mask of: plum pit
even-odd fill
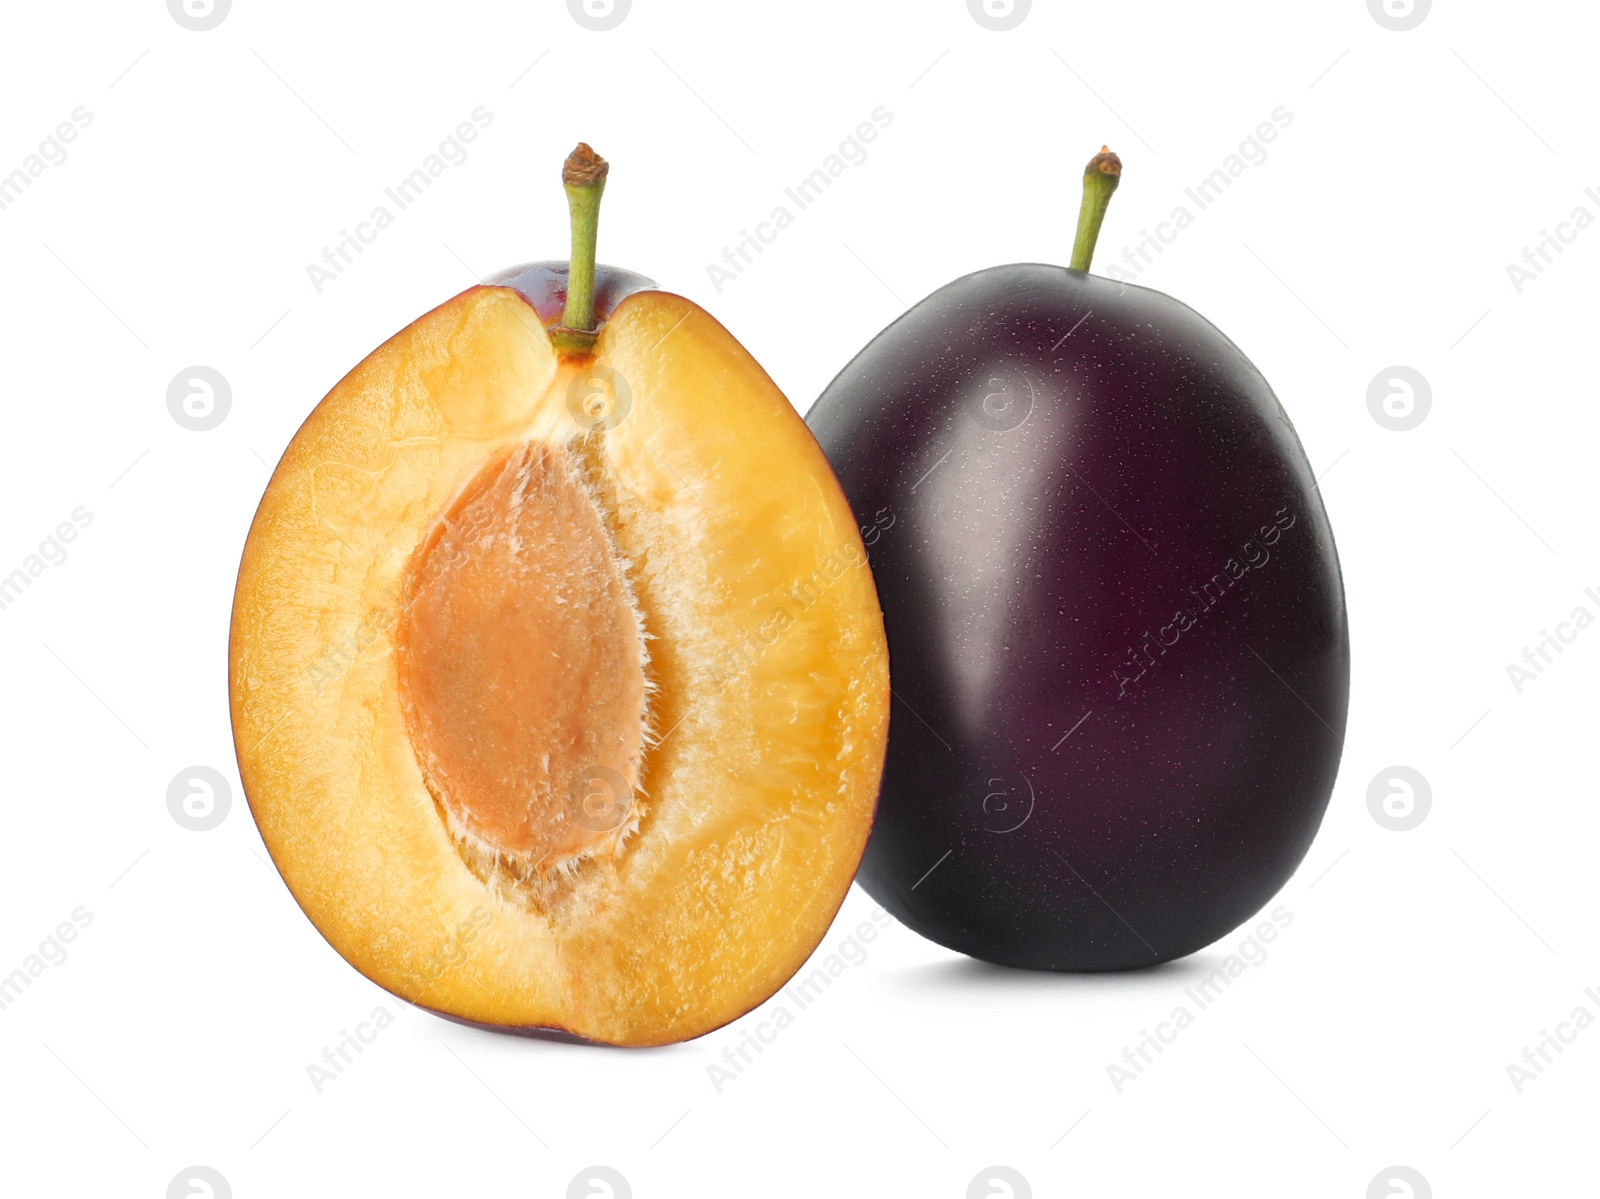
[[[563,446],[531,441],[488,462],[437,523],[414,557],[404,587],[397,645],[400,691],[407,727],[427,784],[469,866],[526,880],[569,869],[582,859],[615,852],[638,814],[634,801],[648,720],[645,635],[626,571],[578,454]]]

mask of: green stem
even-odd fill
[[[1089,270],[1100,230],[1112,195],[1120,182],[1121,162],[1117,155],[1102,146],[1102,151],[1089,161],[1085,169],[1081,209],[1070,264],[1071,269],[1085,272]]]
[[[594,310],[598,216],[609,165],[585,143],[579,143],[563,165],[563,181],[568,200],[571,220],[571,243],[566,304],[562,321],[550,330],[556,349],[569,353],[589,353],[598,333]]]

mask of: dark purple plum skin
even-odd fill
[[[1227,934],[1263,908],[1299,866],[1319,826],[1337,774],[1349,699],[1349,645],[1343,586],[1330,524],[1297,433],[1264,378],[1231,341],[1193,310],[1162,293],[1055,266],[1027,264],[984,269],[941,288],[889,326],[833,380],[807,416],[862,526],[888,632],[894,700],[879,811],[857,881],[900,921],[943,946],[1002,965],[1078,972],[1139,968],[1187,955]]]
[[[507,268],[485,279],[483,286],[504,286],[517,291],[535,310],[546,327],[562,319],[566,302],[569,265],[568,261],[548,260]],[[599,264],[595,267],[594,304],[596,320],[603,323],[623,299],[636,292],[656,289],[656,284],[647,277],[625,269]]]

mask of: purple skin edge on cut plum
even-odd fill
[[[535,310],[546,327],[561,320],[566,302],[569,263],[565,260],[530,263],[508,268],[486,278],[481,285],[507,287],[518,292]],[[624,298],[637,292],[659,289],[654,281],[642,275],[620,268],[597,264],[595,268],[595,317],[601,325]]]

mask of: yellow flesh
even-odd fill
[[[375,981],[417,1003],[481,1023],[559,1028],[614,1044],[655,1044],[698,1035],[742,1014],[775,991],[817,944],[848,886],[870,825],[887,726],[887,660],[876,600],[853,519],[815,444],[777,388],[725,330],[687,300],[654,291],[627,298],[609,318],[595,360],[626,378],[633,408],[616,427],[585,437],[567,406],[572,367],[559,364],[532,309],[509,289],[481,288],[464,293],[384,343],[331,392],[292,441],[262,500],[241,565],[230,648],[230,684],[241,775],[263,838],[299,903],[337,950]],[[576,449],[579,438],[648,637],[655,745],[646,742],[638,766],[642,819],[620,851],[579,862],[571,888],[543,909],[480,879],[466,864],[430,793],[405,717],[396,651],[408,570],[439,523],[489,465],[531,442]]]

